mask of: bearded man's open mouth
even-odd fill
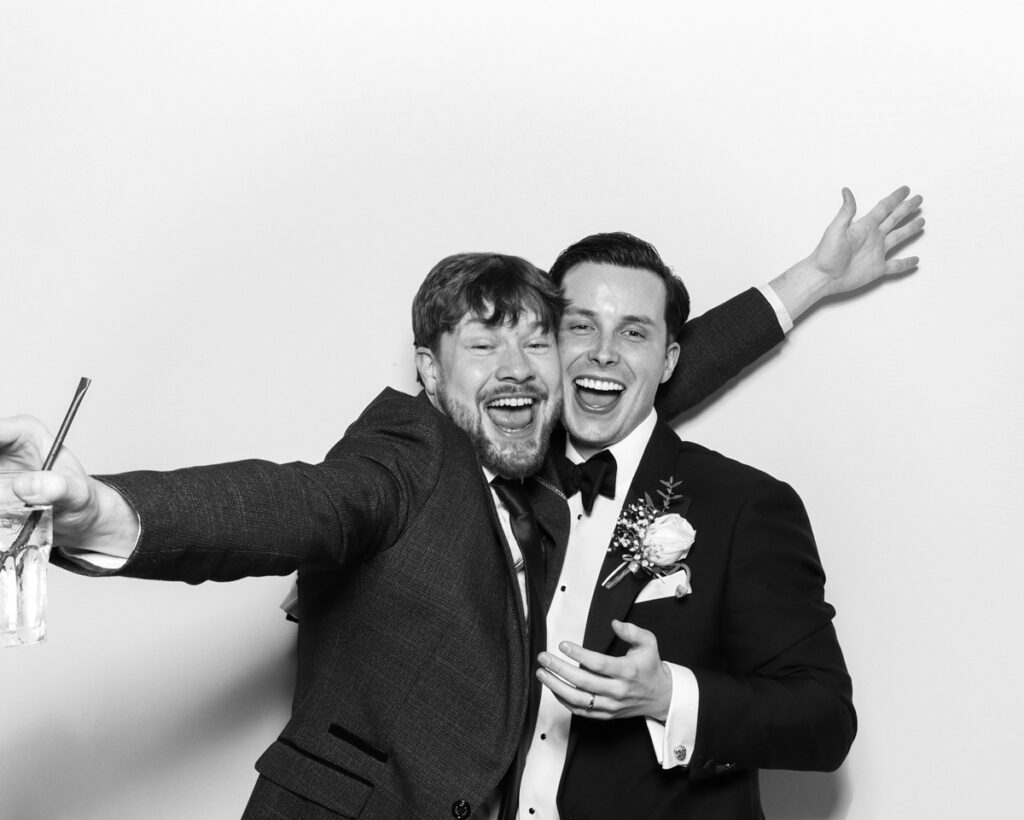
[[[486,412],[495,427],[506,434],[513,435],[527,431],[532,427],[539,398],[534,396],[518,395],[497,397],[485,404]]]

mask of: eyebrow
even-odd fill
[[[619,324],[639,324],[647,326],[656,326],[656,320],[646,315],[637,315],[632,314],[621,317]],[[570,305],[564,312],[563,316],[574,315],[590,318],[596,318],[598,314],[593,310],[577,307]]]
[[[465,327],[469,328],[471,327],[479,329],[491,331],[502,325],[508,323],[492,323],[478,317],[466,319]],[[545,323],[537,318],[535,321],[526,326],[531,330],[538,329],[542,329]],[[515,325],[523,324],[522,319]]]

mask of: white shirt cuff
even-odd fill
[[[793,322],[788,311],[774,289],[768,284],[758,285],[758,289],[769,303],[775,313],[781,328],[784,334],[788,333],[793,327]]]
[[[127,561],[127,556],[120,556],[111,554],[104,551],[86,550],[72,547],[58,546],[59,552],[69,561],[86,570],[121,570]]]
[[[667,718],[664,724],[651,718],[645,719],[654,748],[656,758],[662,769],[668,769],[689,764],[695,744],[699,699],[699,689],[696,678],[691,670],[685,667],[665,662],[672,676],[672,693]]]
[[[57,549],[66,559],[84,569],[89,570],[96,570],[117,571],[122,569],[137,546],[141,533],[141,523],[137,512],[135,512],[136,528],[136,536],[130,547],[125,547],[113,545],[90,549],[56,545]]]

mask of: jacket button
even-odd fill
[[[452,804],[452,816],[458,820],[466,820],[472,815],[472,806],[465,800],[461,799]]]

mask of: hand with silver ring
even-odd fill
[[[642,716],[664,721],[667,716],[672,690],[672,675],[667,665],[661,661],[656,636],[651,632],[629,623],[612,621],[612,630],[629,648],[624,656],[611,656],[585,649],[577,644],[563,641],[558,645],[562,656],[549,652],[539,653],[537,677],[562,705],[575,715],[593,720],[607,720]],[[601,703],[595,702],[600,695]]]

